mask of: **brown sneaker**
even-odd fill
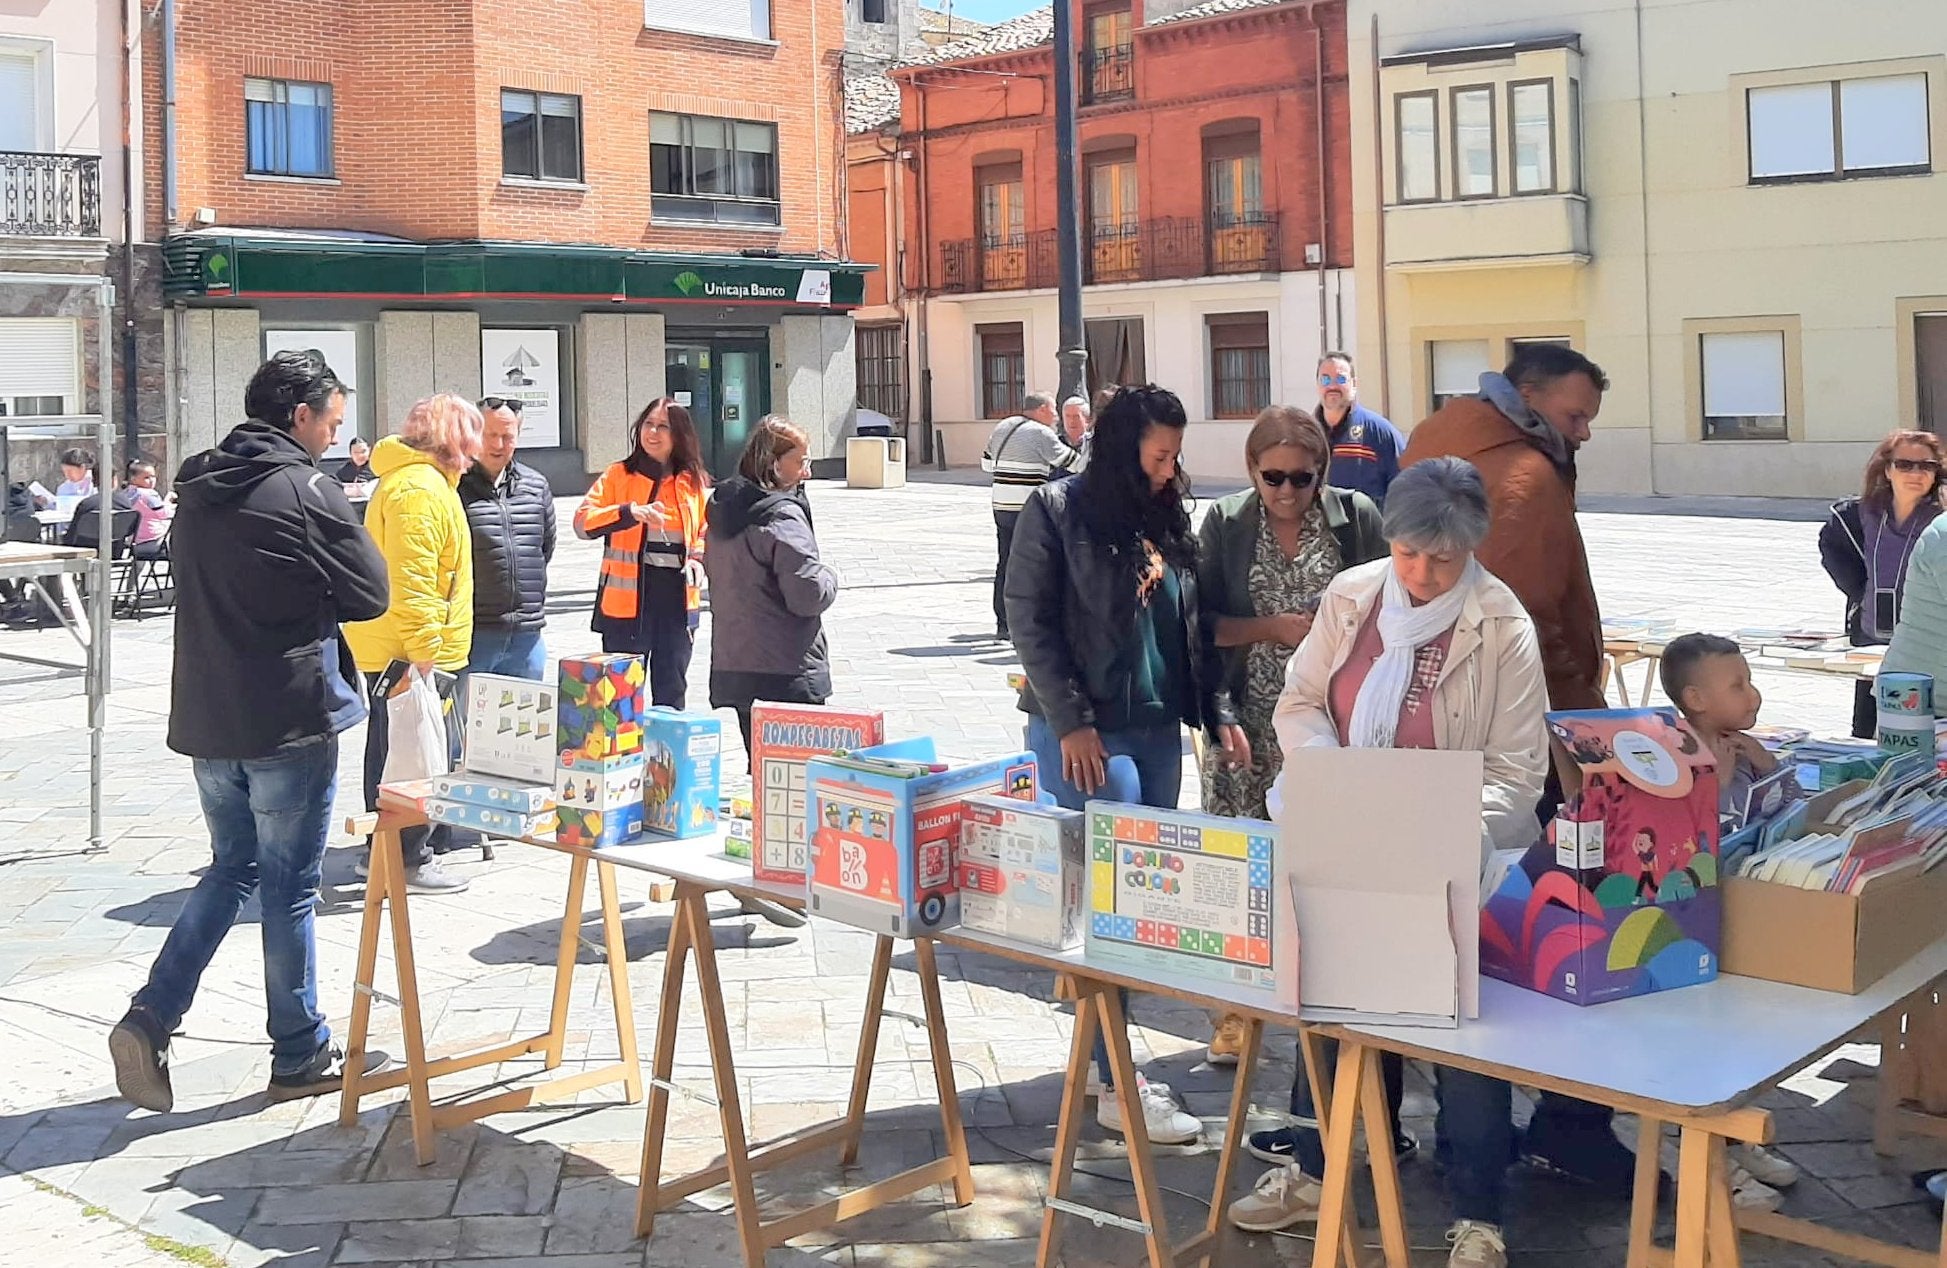
[[[1236,1014],[1225,1014],[1216,1024],[1212,1039],[1208,1047],[1207,1060],[1211,1066],[1236,1066],[1240,1060],[1248,1025],[1246,1019]]]

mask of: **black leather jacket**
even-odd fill
[[[553,495],[545,476],[516,462],[511,465],[507,481],[500,488],[477,463],[461,479],[457,489],[471,529],[474,582],[473,602],[475,626],[520,631],[537,630],[544,626],[548,569],[556,544],[556,519]]]
[[[1131,716],[1138,621],[1134,571],[1125,555],[1131,547],[1097,541],[1079,511],[1084,481],[1077,479],[1048,483],[1031,494],[1017,523],[1009,557],[1004,597],[1010,634],[1029,682],[1019,701],[1023,710],[1043,716],[1058,737],[1088,726],[1111,732],[1128,726]],[[1215,735],[1216,727],[1236,722],[1215,647],[1200,617],[1195,569],[1177,567],[1191,687],[1182,722]]]

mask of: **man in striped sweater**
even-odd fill
[[[991,434],[982,455],[982,469],[993,476],[991,496],[997,536],[997,564],[992,588],[997,638],[1004,641],[1009,638],[1002,596],[1015,525],[1030,493],[1075,460],[1076,452],[1065,444],[1058,431],[1054,397],[1032,392],[1024,397],[1022,412],[1001,421]]]

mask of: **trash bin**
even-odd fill
[[[846,449],[847,487],[881,489],[905,487],[906,481],[905,439],[898,437],[876,436],[855,436],[848,439]]]

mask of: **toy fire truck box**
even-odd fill
[[[555,685],[501,675],[473,674],[467,679],[464,769],[473,773],[543,784],[551,782],[557,751],[556,729],[558,724]]]
[[[639,836],[643,829],[644,782],[645,762],[641,752],[597,760],[564,755],[556,772],[555,789],[557,824],[554,837],[560,845],[593,846],[617,844]]]
[[[713,834],[718,826],[722,724],[714,714],[681,712],[664,708],[652,708],[644,714],[645,757],[644,828],[651,834],[678,839]]]
[[[1051,949],[1064,951],[1083,941],[1082,910],[1085,885],[1085,816],[1080,812],[1006,798],[975,796],[965,800],[957,870],[963,927]]]
[[[493,836],[518,839],[545,836],[554,832],[556,825],[556,813],[551,805],[530,813],[511,808],[485,805],[472,802],[440,799],[430,799],[425,806],[426,817],[432,822],[475,829]]]
[[[1033,802],[1037,794],[1033,755],[1024,752],[952,769],[938,761],[930,738],[881,745],[843,758],[813,758],[806,766],[814,825],[811,835],[808,901],[811,912],[876,933],[905,937],[920,936],[959,923],[960,907],[955,862],[965,799],[977,795],[1003,795]]]
[[[884,726],[882,713],[820,706],[760,704],[754,705],[751,762],[753,785],[753,870],[755,878],[777,884],[804,884],[808,861],[806,762],[810,758],[866,749],[884,742]]]
[[[441,800],[468,803],[519,814],[532,815],[552,807],[555,795],[553,784],[553,762],[552,758],[543,781],[532,783],[508,779],[487,777],[468,770],[434,778],[433,795]]]
[[[558,755],[594,761],[640,753],[643,745],[642,715],[643,711],[644,660],[629,654],[601,654],[561,659],[559,667],[558,716]]]
[[[1549,712],[1547,722],[1566,799],[1564,807],[1541,841],[1511,867],[1486,899],[1481,912],[1481,968],[1486,974],[1584,1006],[1713,980],[1718,975],[1722,897],[1719,870],[1719,790],[1711,751],[1672,708]]]

